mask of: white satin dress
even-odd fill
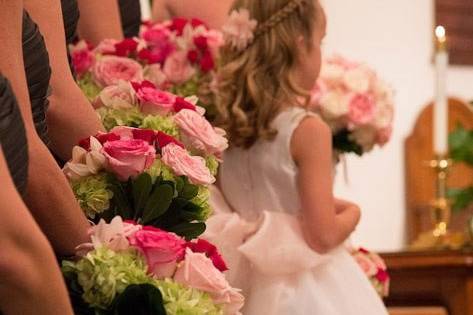
[[[234,286],[242,288],[246,301],[242,313],[246,315],[388,315],[385,307],[368,280],[351,256],[342,246],[324,255],[318,254],[309,247],[303,238],[298,219],[300,204],[296,182],[298,170],[291,156],[290,145],[292,134],[303,118],[310,114],[301,108],[294,107],[280,113],[272,125],[279,131],[274,141],[259,141],[248,150],[234,148],[225,153],[220,175],[220,182],[223,195],[215,188],[212,203],[216,213],[208,220],[208,227],[204,237],[216,244],[222,253],[230,268],[227,277]]]

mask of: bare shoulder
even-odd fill
[[[294,161],[298,162],[321,152],[331,152],[332,146],[330,127],[318,116],[314,115],[307,115],[301,122],[294,132],[291,139],[291,151]]]

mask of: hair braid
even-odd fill
[[[274,14],[266,21],[259,25],[256,30],[254,35],[255,39],[260,36],[264,34],[272,29],[277,25],[286,19],[290,16],[305,3],[305,0],[290,0],[284,7]]]

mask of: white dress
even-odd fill
[[[259,141],[248,150],[234,148],[225,153],[220,175],[221,190],[230,208],[215,188],[213,202],[216,213],[208,222],[208,227],[204,237],[215,243],[219,248],[229,264],[230,270],[227,276],[232,284],[243,289],[246,300],[242,314],[248,315],[388,315],[385,307],[365,275],[342,245],[324,256],[314,252],[306,243],[301,232],[298,219],[300,203],[296,181],[298,170],[291,156],[290,145],[292,134],[303,118],[310,114],[303,109],[294,107],[283,112],[274,120],[273,125],[278,131],[277,137],[272,141]]]

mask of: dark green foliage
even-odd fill
[[[359,145],[354,141],[349,138],[350,133],[348,129],[344,129],[334,134],[332,139],[333,143],[333,148],[338,151],[342,153],[350,153],[352,152],[360,156],[363,154],[363,150],[361,146]]]
[[[126,288],[125,291],[116,298],[113,304],[113,312],[110,314],[117,315],[167,315],[163,303],[163,298],[159,289],[150,284],[140,284],[138,285],[131,285]]]

